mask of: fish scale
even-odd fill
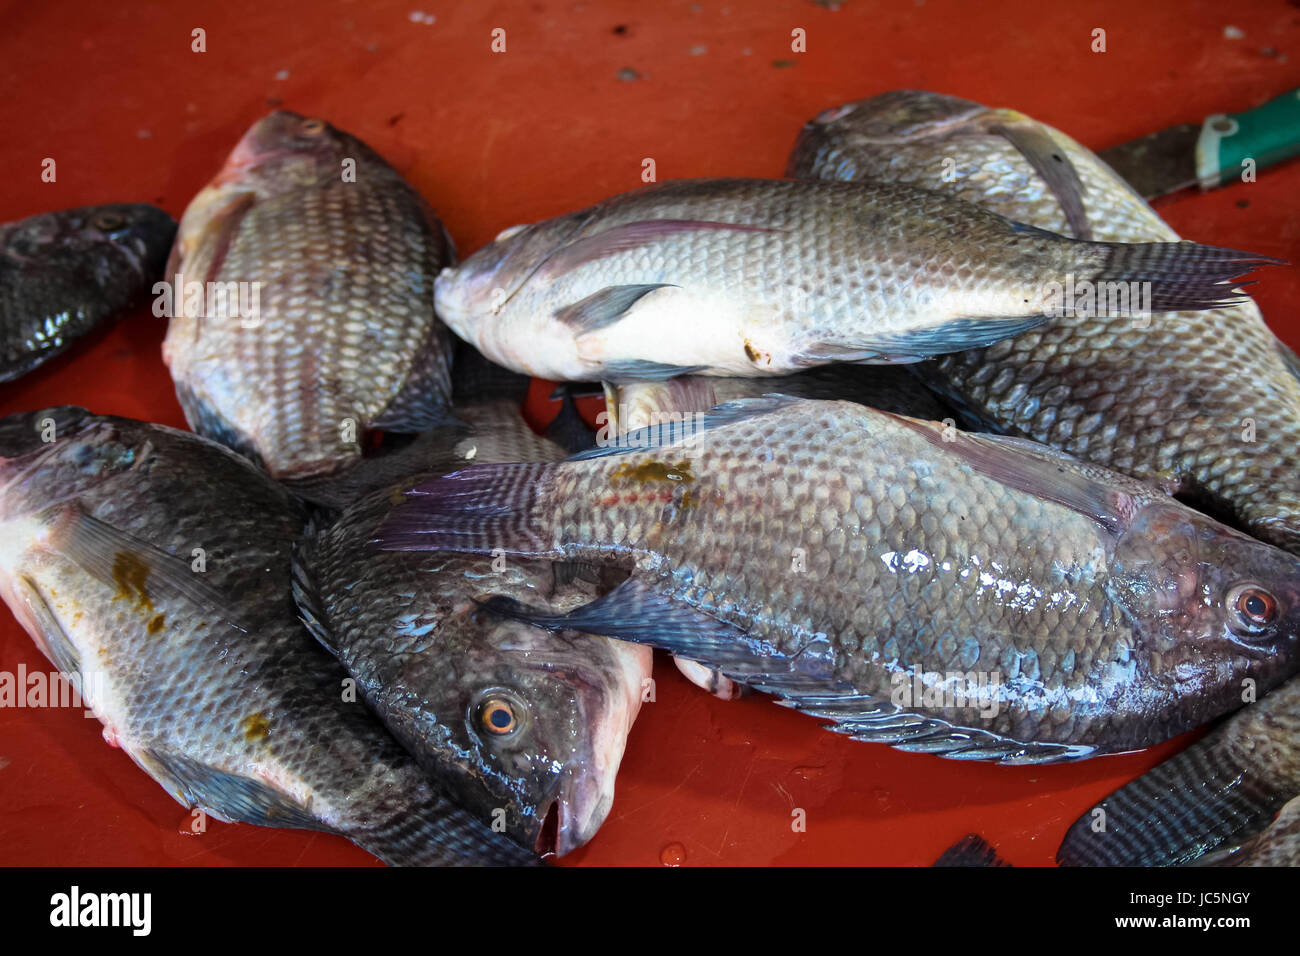
[[[392,864],[527,864],[535,857],[492,831],[488,822],[453,803],[358,702],[346,699],[343,669],[314,643],[298,619],[290,589],[290,547],[306,520],[305,512],[289,493],[243,459],[205,439],[169,428],[63,408],[0,419],[0,593],[44,653],[64,672],[82,676],[88,704],[105,725],[105,735],[180,802],[226,820],[342,833]],[[38,428],[47,417],[55,424],[57,441],[43,444]]]
[[[989,346],[941,357],[919,369],[924,377],[970,413],[1007,433],[1024,435],[1075,455],[1207,500],[1262,539],[1300,551],[1300,383],[1294,375],[1294,355],[1269,331],[1256,304],[1246,301],[1230,308],[1153,315],[1147,328],[1135,328],[1132,318],[1056,317],[1050,324]],[[1040,228],[1071,234],[1062,199],[1007,136],[991,127],[1017,123],[1045,136],[1078,173],[1085,219],[1093,238],[1126,242],[1175,241],[1179,236],[1097,156],[1060,131],[1008,110],[992,110],[962,99],[917,91],[897,91],[830,111],[806,125],[790,158],[789,176],[848,180],[883,179],[935,189]],[[1254,441],[1241,439],[1252,422]]]
[[[74,341],[144,297],[159,276],[177,226],[163,210],[145,204],[116,204],[68,209],[0,225],[0,382],[12,381],[67,349]]]
[[[303,616],[317,636],[343,663],[366,701],[422,766],[452,789],[465,807],[501,819],[507,833],[522,844],[562,855],[589,840],[610,810],[616,772],[652,666],[649,648],[573,632],[556,634],[479,612],[476,601],[501,593],[544,603],[562,611],[596,596],[584,581],[562,583],[551,564],[448,554],[419,555],[376,552],[368,545],[405,477],[441,473],[467,461],[553,461],[564,457],[561,448],[532,432],[509,393],[519,386],[484,380],[471,383],[478,400],[455,406],[458,425],[430,431],[385,459],[370,460],[369,493],[352,490],[339,514],[313,522],[296,553],[294,589]],[[518,726],[509,734],[494,735],[479,724],[476,707],[505,693]]]
[[[345,133],[290,113],[278,111],[251,127],[215,181],[194,199],[183,218],[169,273],[204,282],[261,282],[259,321],[246,323],[233,316],[174,316],[163,349],[191,426],[256,458],[276,477],[302,479],[338,471],[357,462],[366,430],[377,428],[413,432],[427,427],[445,410],[450,398],[448,338],[432,309],[433,276],[455,255],[449,238],[419,195],[373,151]],[[343,180],[341,162],[356,162],[355,182]]]
[[[1271,833],[1273,816],[1300,796],[1300,680],[1292,679],[1224,721],[1199,741],[1103,799],[1098,805],[1105,813],[1105,829],[1095,830],[1092,810],[1072,825],[1058,851],[1058,860],[1065,865],[1172,865],[1196,861],[1213,862],[1216,855],[1227,854],[1227,861],[1269,851],[1283,852],[1285,825]],[[1240,844],[1254,844],[1246,854],[1230,852]]]
[[[1300,562],[1283,551],[1244,537],[1135,480],[1018,439],[971,435],[845,403],[774,397],[720,405],[700,423],[652,446],[598,449],[557,465],[483,465],[420,484],[380,529],[384,549],[514,553],[630,569],[629,582],[584,608],[559,617],[495,601],[493,608],[545,626],[571,627],[662,646],[793,701],[828,692],[890,702],[902,675],[968,670],[998,676],[997,708],[898,703],[884,723],[844,714],[845,733],[986,759],[1050,761],[1155,744],[1238,705],[1244,676],[1272,687],[1299,666]],[[1244,641],[1233,595],[1243,580],[1258,582],[1279,608],[1274,630]]]
[[[1040,324],[1055,308],[1048,289],[1071,275],[1150,281],[1156,309],[1192,302],[1205,309],[1232,298],[1227,280],[1265,261],[1242,253],[1185,245],[1121,245],[1077,242],[985,214],[978,206],[905,184],[719,179],[666,182],[605,200],[591,208],[501,233],[491,244],[438,276],[435,297],[439,313],[455,332],[496,362],[520,372],[553,379],[624,381],[665,378],[691,371],[718,376],[774,375],[835,361],[904,362],[997,340]]]

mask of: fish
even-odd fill
[[[425,770],[452,789],[459,803],[486,818],[499,814],[505,834],[544,855],[568,853],[591,840],[612,806],[616,774],[651,671],[650,648],[573,631],[552,632],[483,612],[478,603],[496,595],[527,600],[561,613],[597,598],[598,589],[546,562],[437,553],[374,552],[368,545],[392,504],[392,490],[382,487],[327,521],[313,522],[296,553],[294,588],[303,617],[320,642],[339,658],[368,704]],[[510,448],[511,425],[503,413],[488,420],[497,436],[475,447],[474,461],[510,460],[509,451],[536,449],[536,440],[516,408],[513,427],[521,442]],[[541,461],[563,458],[563,450],[543,440]]]
[[[1064,293],[1075,281],[1147,283],[1151,310],[1216,307],[1239,298],[1229,280],[1273,259],[1188,243],[1112,244],[1079,242],[1022,225],[933,191],[895,183],[715,179],[668,181],[607,199],[595,206],[538,223],[509,228],[462,263],[443,270],[435,282],[435,306],[451,329],[493,361],[517,372],[554,380],[615,382],[696,374],[745,377],[788,373],[833,362],[903,363],[996,342],[1035,327],[1068,305]]]
[[[42,214],[0,225],[0,382],[13,381],[38,367],[144,298],[155,279],[161,277],[177,224],[166,212],[150,204],[120,203],[76,208]]]
[[[719,404],[745,398],[756,398],[768,394],[782,394],[805,398],[849,400],[878,409],[912,417],[966,425],[967,421],[912,375],[900,367],[841,364],[815,368],[789,375],[760,378],[734,378],[687,376],[653,382],[630,382],[606,388],[606,411],[597,417],[601,430],[596,437],[596,445],[606,443],[614,435],[670,420],[670,416],[703,412]]]
[[[595,445],[606,445],[629,432],[682,421],[729,401],[775,393],[810,398],[846,398],[884,410],[956,424],[955,414],[914,377],[899,368],[884,366],[869,368],[846,364],[820,367],[789,375],[763,378],[731,378],[688,376],[653,382],[633,382],[606,388],[606,411],[596,416],[600,429],[595,437]],[[676,655],[673,663],[691,683],[726,701],[747,695],[749,689],[731,680],[717,670]]]
[[[1291,867],[1300,866],[1300,797],[1295,797],[1284,806],[1273,823],[1265,830],[1235,847],[1211,855],[1198,862],[1198,865],[1222,867]]]
[[[412,486],[379,528],[380,549],[515,555],[620,569],[631,576],[595,602],[559,616],[506,599],[485,602],[494,611],[545,627],[568,628],[651,644],[706,664],[858,739],[964,759],[1030,764],[1069,760],[1150,746],[1241,706],[1244,680],[1264,693],[1300,668],[1300,559],[1218,523],[1143,483],[1021,439],[970,433],[845,402],[773,396],[720,405],[702,418],[559,462],[473,466]]]
[[[301,625],[291,593],[291,548],[308,517],[296,499],[247,460],[208,439],[165,427],[63,406],[0,419],[0,595],[52,664],[77,681],[83,700],[102,723],[105,740],[121,748],[178,802],[220,820],[339,833],[390,864],[532,865],[538,857],[492,829],[491,821],[461,808],[418,766],[346,686],[346,673]]]
[[[1110,795],[1073,824],[1057,852],[1058,863],[1074,866],[1171,866],[1197,863],[1207,856],[1256,840],[1285,806],[1300,796],[1300,679],[1293,679],[1238,711],[1197,742]]]
[[[1125,318],[1070,315],[1006,341],[946,356],[911,368],[951,402],[993,430],[1037,440],[1073,455],[1154,483],[1270,543],[1300,554],[1300,359],[1271,332],[1253,300],[1227,307],[1154,316],[1141,324]],[[1174,241],[1179,237],[1150,206],[1097,156],[1060,131],[1014,111],[924,91],[896,91],[830,109],[803,127],[789,162],[788,176],[836,180],[883,179],[930,188],[1042,229],[1098,239],[1128,242]]]
[[[171,315],[162,351],[188,422],[193,429],[252,458],[278,480],[293,481],[338,473],[357,464],[374,430],[416,434],[440,422],[450,401],[450,335],[433,312],[432,291],[435,274],[456,257],[453,241],[426,202],[390,165],[361,141],[319,119],[277,110],[252,125],[214,179],[193,199],[183,216],[167,268],[172,290]]]

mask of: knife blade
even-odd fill
[[[1180,124],[1103,151],[1098,155],[1149,201],[1198,184],[1203,191],[1253,176],[1256,171],[1300,154],[1300,89],[1295,89],[1243,113],[1210,115],[1201,124]]]

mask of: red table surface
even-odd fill
[[[1021,110],[1098,149],[1207,114],[1245,109],[1300,83],[1300,5],[1297,0],[1226,4],[1205,0],[1170,3],[863,2],[449,2],[442,0],[292,3],[236,0],[220,3],[1,3],[0,222],[70,205],[152,200],[178,217],[250,123],[275,105],[322,117],[363,138],[396,165],[437,209],[465,255],[510,225],[556,215],[639,185],[643,158],[655,159],[660,180],[679,176],[779,176],[800,125],[825,107],[895,88],[926,88]],[[1049,864],[1068,825],[1107,793],[1174,753],[1189,737],[1135,754],[1038,769],[973,765],[848,741],[760,696],[727,704],[694,689],[660,659],[656,702],[645,705],[630,738],[610,818],[592,842],[563,861],[588,864],[927,864],[966,832],[980,831],[1015,865]],[[189,814],[100,735],[100,723],[72,710],[0,709],[0,864],[378,865],[342,837],[211,822],[203,836],[187,835]],[[65,403],[184,427],[159,350],[165,324],[142,307],[111,329],[17,383],[0,386],[0,414]],[[1184,237],[1300,261],[1299,163],[1210,194],[1178,197],[1160,210]],[[1300,273],[1285,267],[1265,273],[1256,295],[1274,330],[1296,348],[1300,332],[1291,304],[1300,294]],[[0,671],[50,669],[13,617],[0,611]],[[555,414],[544,383],[534,383],[528,413],[536,425]],[[39,179],[45,157],[57,159],[57,183]],[[506,30],[506,53],[491,52],[491,30]],[[793,29],[806,30],[807,53],[791,52]],[[190,51],[195,28],[206,30],[206,53]],[[792,831],[792,809],[806,810],[806,833]],[[1090,50],[1096,28],[1106,30],[1106,53]]]

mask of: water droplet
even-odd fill
[[[679,867],[685,862],[686,856],[686,850],[683,844],[678,842],[674,842],[667,845],[661,850],[660,859],[663,865],[669,867]]]

